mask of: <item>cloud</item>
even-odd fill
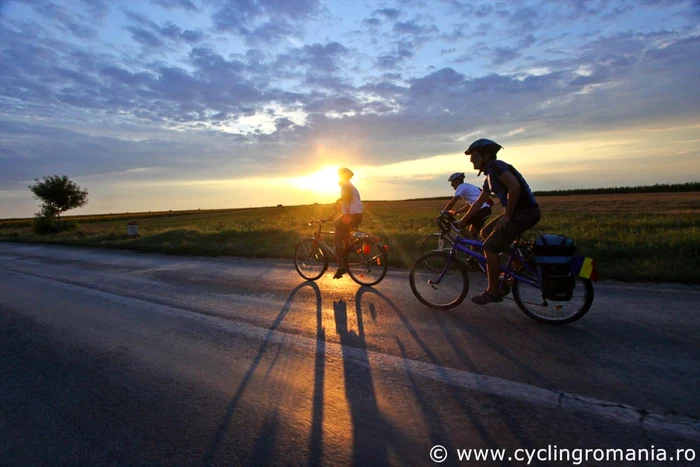
[[[363,20],[363,24],[365,24],[373,28],[379,27],[383,24],[381,20],[378,18],[367,18]]]
[[[384,16],[386,19],[394,21],[398,18],[401,14],[400,10],[392,8],[383,8],[375,10],[372,14],[375,15]]]
[[[492,59],[492,63],[496,65],[501,65],[505,63],[509,62],[521,57],[521,53],[516,49],[508,47],[495,47],[491,52]]]
[[[97,37],[97,32],[94,27],[90,25],[82,15],[74,15],[65,8],[57,4],[48,1],[46,2],[33,3],[34,11],[46,18],[58,26],[68,31],[73,35],[81,39],[92,39]]]
[[[191,12],[198,11],[197,7],[189,0],[151,0],[152,4],[160,6],[167,9],[175,9],[179,8]]]
[[[197,30],[183,30],[178,26],[168,20],[161,26],[154,22],[144,15],[124,8],[123,13],[133,24],[124,27],[131,33],[132,39],[147,48],[160,48],[166,45],[166,40],[177,44],[182,43],[188,43],[193,45],[201,41],[204,37],[204,32]]]
[[[216,29],[221,32],[238,33],[248,44],[269,44],[280,39],[301,37],[303,29],[302,22],[322,13],[323,9],[318,0],[296,0],[292,2],[284,0],[218,0],[214,3],[218,5],[216,12],[211,17]]]
[[[182,41],[192,44],[195,44],[203,39],[204,35],[201,31],[189,30],[183,30],[179,27],[171,23],[166,23],[160,30],[161,35],[177,42]]]
[[[314,150],[322,142],[333,156],[351,162],[385,164],[463,150],[465,135],[494,136],[510,144],[615,128],[697,119],[700,93],[696,78],[700,73],[700,40],[693,22],[678,14],[690,4],[643,3],[637,13],[659,15],[659,27],[647,22],[643,31],[608,15],[614,9],[605,2],[543,4],[539,11],[522,2],[497,4],[450,3],[446,10],[420,17],[420,2],[402,4],[401,10],[365,5],[353,24],[323,22],[324,6],[314,1],[289,2],[275,1],[240,2],[217,0],[197,3],[157,0],[156,16],[150,4],[128,3],[129,9],[110,10],[106,2],[92,4],[106,19],[121,21],[111,25],[114,42],[108,41],[103,29],[87,19],[87,4],[40,3],[44,9],[26,18],[9,16],[0,23],[0,117],[2,172],[4,182],[53,173],[59,167],[81,175],[142,167],[144,159],[172,170],[195,170],[204,179],[216,170],[206,162],[226,160],[231,171],[240,163],[251,173],[273,165],[289,171],[320,161]],[[95,29],[100,37],[83,41],[70,24]],[[574,20],[584,25],[569,33],[558,22],[567,27]],[[362,35],[354,34],[366,18],[382,22],[366,23]],[[437,25],[452,34],[440,35]],[[178,20],[185,13],[192,22]]]
[[[144,29],[139,28],[132,26],[124,28],[131,33],[131,38],[145,47],[156,48],[162,47],[165,43],[158,37],[154,34]]]

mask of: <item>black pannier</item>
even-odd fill
[[[572,239],[562,235],[550,234],[544,234],[537,238],[533,246],[533,251],[537,265],[540,287],[545,298],[557,301],[566,301],[571,300],[575,284],[575,277],[571,271],[571,261],[577,250],[576,246]]]

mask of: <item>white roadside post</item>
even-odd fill
[[[133,221],[127,224],[127,226],[128,236],[133,238],[136,237],[140,237],[140,235],[138,231],[138,226],[137,222]]]

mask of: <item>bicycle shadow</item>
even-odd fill
[[[260,345],[250,366],[243,377],[236,391],[228,404],[225,412],[217,427],[210,445],[201,462],[205,465],[213,465],[215,457],[222,444],[227,438],[227,434],[231,428],[231,423],[240,404],[241,400],[253,378],[256,371],[271,346],[272,337],[282,323],[295,300],[296,295],[304,288],[311,287],[315,293],[316,303],[317,321],[322,331],[321,304],[321,296],[319,288],[315,283],[307,281],[300,284],[291,292]],[[320,385],[316,383],[314,393],[314,409],[312,435],[312,454],[320,455],[321,449],[320,434],[323,430],[320,424],[322,420],[323,382],[323,346],[319,351],[318,342],[326,343],[322,341],[317,341],[316,373],[317,379],[320,371]],[[272,461],[279,424],[278,410],[264,422],[262,431],[255,444],[253,451],[253,460],[255,464],[260,460]],[[270,367],[275,366],[280,348],[277,353]],[[320,370],[318,365],[319,359],[321,363]]]
[[[404,313],[391,299],[378,290],[367,287],[359,289],[356,300],[357,308],[361,308],[362,297],[366,294],[371,294],[385,303],[396,315],[416,343],[428,358],[430,362],[436,366],[438,374],[446,381],[452,398],[462,409],[469,419],[473,428],[479,433],[481,439],[489,448],[499,448],[499,443],[489,433],[486,427],[479,418],[475,415],[470,403],[466,400],[456,384],[452,384],[452,379],[449,373],[443,369],[443,364],[436,354],[421,337]],[[412,389],[420,406],[425,421],[430,431],[430,439],[433,444],[439,444],[445,446],[449,451],[454,452],[454,448],[446,431],[439,415],[438,405],[430,401],[434,399],[428,392],[422,389],[418,377],[411,372],[405,345],[397,336],[396,339],[397,344],[406,363],[404,367],[409,378]],[[369,303],[370,310],[376,307]]]

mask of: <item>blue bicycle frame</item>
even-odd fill
[[[430,280],[429,284],[439,284],[442,279],[451,266],[453,260],[461,261],[456,256],[458,251],[466,254],[474,258],[483,266],[487,263],[485,256],[470,248],[470,246],[482,249],[484,244],[478,241],[458,236],[455,240],[449,254],[449,258],[445,267],[435,281]],[[511,247],[509,260],[506,266],[501,265],[501,270],[505,275],[505,277],[512,277],[516,280],[539,289],[539,282],[527,277],[520,275],[511,268],[516,258],[520,261],[525,268],[529,272],[536,278],[538,273],[528,265],[517,247]],[[499,288],[503,285],[500,283]]]

